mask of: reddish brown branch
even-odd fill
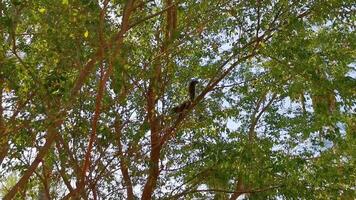
[[[162,14],[168,10],[176,5],[177,4],[173,4],[171,5],[170,5],[160,11],[157,12],[143,18],[136,22],[135,22],[129,26],[130,29],[137,26],[138,25],[144,22],[153,18]]]
[[[149,173],[142,195],[142,200],[146,200],[151,199],[152,194],[156,184],[159,174],[159,160],[161,147],[160,142],[160,137],[159,133],[160,127],[158,119],[156,115],[155,105],[156,95],[155,89],[156,84],[155,83],[157,80],[153,77],[150,82],[150,85],[148,89],[147,100],[147,115],[150,126],[150,131],[151,131],[150,135],[151,143],[150,162]]]
[[[243,192],[242,192],[244,189],[244,185],[242,181],[242,178],[238,178],[235,189],[234,193],[230,196],[229,200],[236,200],[239,196],[243,194]]]
[[[96,130],[101,108],[101,104],[102,100],[105,90],[105,85],[112,73],[112,69],[113,67],[111,62],[110,62],[107,70],[101,79],[99,83],[94,114],[92,122],[92,132],[90,136],[87,150],[85,156],[82,168],[82,176],[77,187],[76,192],[83,190],[86,182],[85,179],[87,170],[89,169],[90,161],[90,157],[92,150],[96,137]],[[124,38],[124,34],[128,31],[129,27],[129,21],[134,1],[135,0],[128,0],[125,6],[121,28],[118,34],[114,38],[113,42],[117,42],[117,46],[113,50],[114,52],[113,57],[119,53]],[[75,192],[70,192],[65,198],[70,198]],[[103,47],[101,47],[99,53],[102,58],[103,56]],[[102,13],[99,18],[103,19]],[[109,46],[113,48],[113,43]],[[103,40],[102,36],[100,40]]]
[[[72,102],[76,97],[79,91],[83,85],[86,79],[89,75],[98,60],[101,60],[102,57],[101,50],[98,50],[82,69],[71,91],[71,94],[69,100],[65,106],[61,110],[57,115],[59,119],[55,122],[56,126],[50,127],[48,129],[54,129],[50,132],[48,132],[47,139],[45,145],[40,149],[38,154],[35,160],[25,172],[24,174],[16,184],[10,190],[5,196],[4,199],[12,199],[16,194],[19,189],[24,187],[28,180],[34,172],[38,166],[42,159],[47,153],[55,139],[55,130],[62,122],[65,115],[66,109],[68,109]],[[124,34],[127,32],[129,25],[128,21],[130,14],[133,2],[133,0],[129,0],[126,5],[123,20],[122,26],[119,33],[112,39],[119,44],[114,52],[118,52],[122,42]],[[110,70],[108,70],[107,75],[110,75]],[[20,58],[20,62],[22,61],[20,57],[16,56]]]
[[[112,63],[110,63],[106,72],[103,77],[101,77],[99,84],[98,93],[96,98],[96,102],[94,114],[92,122],[92,133],[91,133],[89,141],[87,150],[85,156],[83,166],[83,176],[81,182],[80,180],[79,188],[83,188],[84,187],[85,177],[90,164],[90,156],[92,149],[96,136],[97,125],[100,113],[102,100],[105,90],[105,85],[111,75],[113,66],[112,67]],[[129,0],[126,5],[125,7],[122,25],[118,35],[117,40],[118,44],[122,44],[124,33],[128,30],[130,13],[133,5],[133,0]],[[119,45],[114,52],[117,54],[121,45]],[[101,13],[99,18],[103,19],[103,14]],[[106,1],[106,5],[109,2],[105,0],[104,4]],[[103,40],[102,36],[101,36],[100,40]],[[101,49],[101,53],[103,53],[103,49]],[[103,55],[101,54],[101,56],[105,56]]]
[[[89,167],[90,160],[90,156],[93,146],[94,141],[96,137],[97,125],[100,113],[101,102],[103,97],[104,92],[105,82],[104,77],[101,77],[99,84],[98,92],[96,98],[95,110],[94,113],[92,121],[92,133],[91,133],[87,149],[85,156],[83,165],[82,170],[81,184],[79,185],[82,187],[84,187],[84,181],[86,174],[87,171]]]
[[[128,170],[127,162],[124,156],[121,141],[121,133],[122,126],[120,122],[119,116],[116,116],[115,127],[115,134],[117,135],[117,139],[118,151],[120,162],[120,167],[126,187],[127,197],[128,200],[134,200],[135,198],[133,191],[133,188],[130,176]]]
[[[9,138],[5,137],[5,129],[3,115],[3,110],[4,110],[2,105],[3,101],[2,102],[3,96],[4,80],[1,76],[0,79],[0,166],[3,160],[6,156],[8,151],[8,139]]]
[[[27,169],[24,173],[22,177],[20,179],[10,190],[4,197],[3,200],[9,200],[13,199],[13,198],[19,190],[25,186],[28,180],[37,168],[39,164],[42,160],[49,150],[56,137],[56,128],[60,123],[61,125],[61,121],[57,121],[57,123],[53,122],[52,126],[48,128],[48,133],[45,144],[44,145],[39,151],[35,159]]]

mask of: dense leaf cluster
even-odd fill
[[[349,199],[356,199],[355,188],[356,73],[355,68],[355,3],[348,0],[304,1],[171,0],[74,0],[2,0],[0,6],[0,195],[5,199],[138,199]],[[198,79],[196,99],[189,101],[188,84],[192,78]],[[172,108],[188,100],[190,105],[181,113],[172,113]]]

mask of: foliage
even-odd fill
[[[122,0],[98,1],[2,0],[0,6],[1,41],[0,52],[0,167],[1,194],[4,199],[31,199],[43,197],[50,199],[80,198],[85,199],[229,199],[245,198],[249,199],[356,199],[355,188],[355,105],[356,89],[355,70],[355,3],[349,0],[305,1],[168,0],[160,1]],[[190,102],[187,87],[192,78],[199,79],[196,98]],[[171,108],[188,101],[187,107],[182,113],[174,113]]]

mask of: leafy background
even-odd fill
[[[5,199],[138,199],[355,199],[355,192],[355,95],[355,3],[347,0],[307,1],[165,0],[110,0],[98,1],[2,0],[0,6],[0,37],[2,42],[0,54],[0,195]],[[187,85],[192,78],[199,80],[196,98],[183,113],[172,113],[172,108],[188,100]]]

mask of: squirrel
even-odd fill
[[[195,90],[196,85],[198,82],[198,80],[194,79],[192,79],[189,84],[188,90],[190,99],[185,101],[179,105],[174,107],[173,109],[172,109],[174,113],[180,113],[189,108],[192,102],[193,102],[195,98],[196,88]]]

